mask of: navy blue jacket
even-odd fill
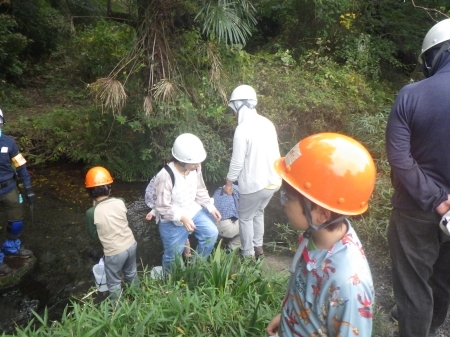
[[[433,76],[413,84],[407,85],[401,89],[392,107],[386,129],[386,146],[389,163],[391,167],[391,177],[393,186],[395,190],[392,199],[393,208],[406,209],[420,209],[427,211],[434,212],[436,207],[445,200],[450,192],[450,52],[444,52],[436,66],[436,71]]]
[[[15,171],[10,158],[13,158],[19,154],[19,150],[14,140],[6,135],[2,134],[0,137],[0,183],[4,182],[14,177]],[[25,164],[15,169],[22,181],[25,188],[31,188],[31,181],[30,176],[26,168],[26,164]],[[0,196],[8,193],[15,188],[16,184],[14,181],[4,188],[0,188]]]

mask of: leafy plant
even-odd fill
[[[207,1],[198,14],[195,19],[203,21],[202,33],[206,33],[212,39],[216,38],[220,41],[232,44],[245,44],[251,33],[251,27],[257,23],[255,16],[256,11],[251,2],[247,0],[242,0],[234,1],[222,0],[217,2]]]
[[[20,56],[27,46],[31,41],[21,34],[16,31],[17,23],[11,16],[0,13],[0,79],[4,79],[8,77],[12,77],[21,75],[26,67],[26,62]]]
[[[257,335],[264,331],[269,320],[278,313],[287,280],[285,276],[281,276],[275,273],[263,273],[259,265],[241,264],[235,255],[222,253],[219,248],[213,254],[211,263],[200,259],[187,267],[182,264],[176,264],[174,272],[171,278],[152,279],[147,269],[140,276],[140,288],[126,288],[118,302],[113,304],[108,300],[96,305],[89,295],[82,299],[73,300],[70,306],[66,308],[60,320],[51,322],[46,311],[42,317],[35,313],[35,319],[23,328],[16,328],[16,336],[59,336],[66,335],[89,336],[99,335],[158,336],[176,337],[181,335],[198,336],[221,336],[230,335],[234,336]],[[194,279],[191,275],[199,276]]]
[[[295,230],[290,227],[289,224],[283,223],[276,223],[273,225],[277,228],[276,233],[275,241],[266,243],[266,246],[271,247],[275,251],[282,251],[287,250],[293,252],[297,251],[298,245],[298,240],[302,233],[301,231]]]
[[[112,71],[114,68],[128,53],[134,40],[135,30],[129,25],[103,20],[99,20],[92,26],[87,27],[76,34],[73,39],[71,48],[73,54],[78,61],[78,68],[83,79],[87,81],[103,77]],[[128,74],[121,72],[122,77]]]

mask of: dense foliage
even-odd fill
[[[0,99],[7,116],[16,111],[34,110],[27,98],[17,96],[14,87],[39,86],[47,100],[54,100],[53,104],[38,113],[39,117],[31,119],[22,113],[9,124],[9,132],[20,139],[21,148],[33,164],[63,158],[108,166],[116,176],[128,180],[149,178],[168,158],[173,140],[180,132],[194,132],[205,142],[208,153],[205,169],[207,179],[214,182],[224,178],[235,120],[225,113],[227,96],[238,83],[252,84],[260,96],[258,110],[276,123],[284,151],[303,135],[324,130],[345,131],[344,127],[357,115],[371,116],[384,110],[391,96],[385,81],[395,79],[394,75],[412,71],[422,36],[433,20],[442,19],[449,9],[443,1],[425,1],[420,6],[412,2],[376,1],[280,1],[267,0],[211,1],[100,0],[76,1],[26,0],[26,7],[23,1],[11,1],[0,5]]]

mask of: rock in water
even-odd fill
[[[16,285],[21,282],[22,278],[32,271],[35,266],[37,261],[36,257],[32,256],[32,257],[25,259],[18,258],[12,259],[4,259],[4,263],[5,263],[10,267],[12,271],[8,275],[0,276],[0,290],[12,287]]]

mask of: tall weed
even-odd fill
[[[287,282],[286,277],[275,274],[263,274],[259,265],[246,263],[241,264],[234,254],[224,254],[218,249],[213,254],[209,262],[198,259],[196,263],[188,266],[176,264],[174,272],[176,276],[165,279],[153,280],[147,270],[140,277],[141,283],[139,288],[125,289],[117,305],[107,300],[99,304],[95,304],[92,298],[73,300],[71,305],[67,307],[59,321],[49,322],[47,312],[42,317],[35,314],[35,319],[25,327],[16,329],[16,336],[104,336],[108,335],[141,336],[249,336],[264,335],[265,328],[270,319],[278,313],[284,293],[284,288]],[[188,274],[196,274],[199,279],[193,280]]]

